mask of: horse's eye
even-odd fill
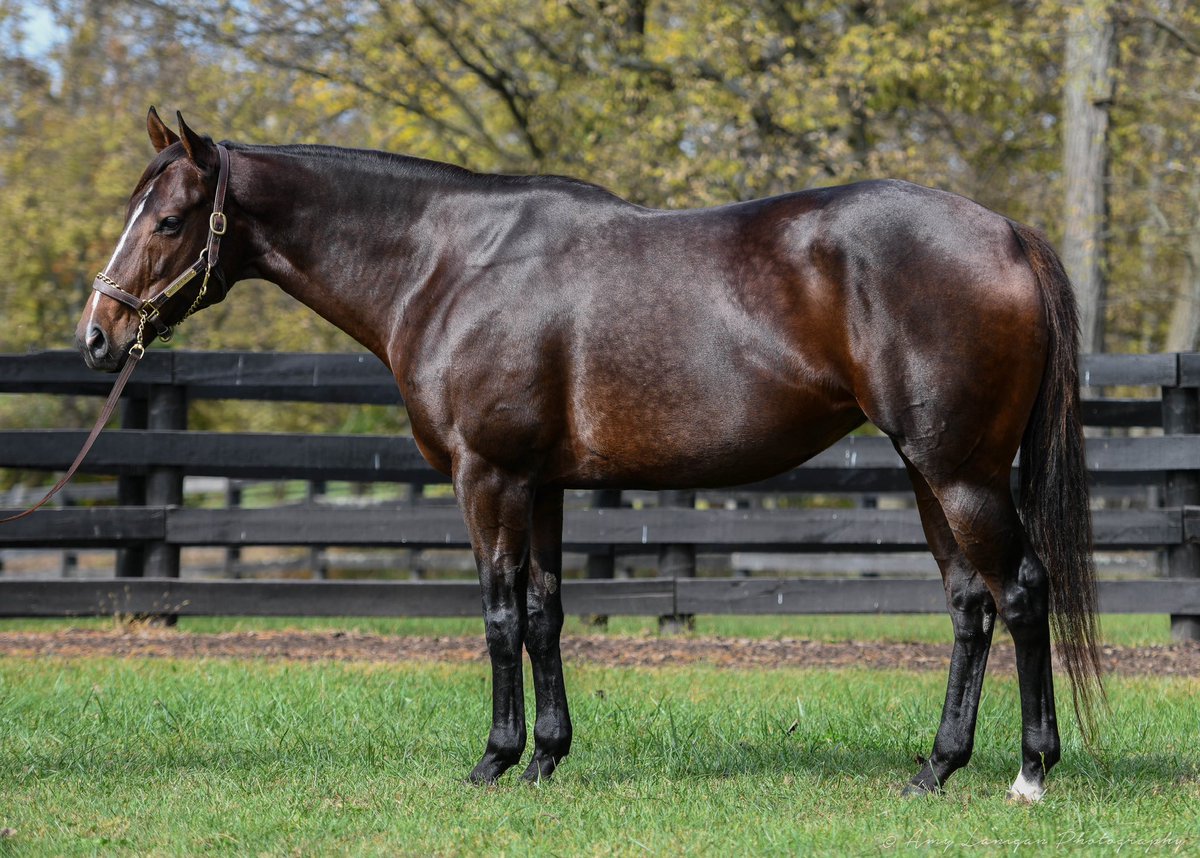
[[[174,216],[169,216],[162,219],[158,226],[158,231],[162,233],[173,233],[178,231],[182,223],[182,219]]]

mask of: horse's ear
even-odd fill
[[[203,171],[207,171],[215,166],[217,162],[216,146],[210,138],[200,136],[185,123],[181,112],[176,111],[179,129],[179,137],[189,158]]]
[[[155,107],[150,106],[147,116],[147,128],[150,139],[156,151],[161,152],[166,148],[179,140],[179,136],[166,126],[157,113]]]

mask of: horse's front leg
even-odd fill
[[[455,463],[454,486],[470,535],[480,581],[487,643],[492,667],[492,724],[484,756],[469,775],[470,782],[493,783],[508,769],[520,761],[526,742],[522,661],[522,648],[526,631],[526,592],[528,572],[532,494],[529,484],[476,459],[464,459]]]
[[[560,635],[563,622],[561,594],[563,491],[554,489],[538,489],[534,503],[527,608],[528,624],[525,644],[531,659],[537,711],[534,729],[534,753],[522,778],[532,781],[548,778],[570,750],[572,727],[568,709],[560,650]]]

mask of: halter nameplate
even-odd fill
[[[224,209],[229,170],[229,157],[227,149],[222,144],[216,144],[219,158],[219,169],[213,209],[208,221],[209,231],[206,246],[192,265],[165,287],[148,299],[143,299],[129,291],[103,272],[98,273],[93,280],[92,289],[130,307],[137,313],[143,325],[148,324],[153,325],[157,337],[169,339],[172,328],[161,320],[164,312],[171,300],[198,275],[204,274],[204,283],[201,296],[218,261],[221,237],[226,234],[228,224]],[[194,304],[185,314],[184,318],[196,309]],[[141,329],[136,346],[141,345]]]

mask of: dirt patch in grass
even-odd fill
[[[274,631],[201,634],[150,627],[133,627],[109,631],[71,629],[52,632],[0,632],[0,655],[27,657],[77,657],[102,656],[173,658],[251,658],[306,661],[327,660],[480,662],[487,661],[483,637],[386,636],[326,631]],[[863,642],[833,643],[794,639],[769,640],[688,636],[636,637],[589,635],[564,637],[562,645],[564,660],[618,666],[657,667],[702,663],[728,668],[860,668],[946,671],[949,663],[950,644]],[[1179,643],[1165,646],[1102,647],[1102,658],[1106,671],[1123,675],[1200,676],[1200,643]],[[1012,644],[998,642],[993,648],[990,665],[994,670],[1014,671]]]

